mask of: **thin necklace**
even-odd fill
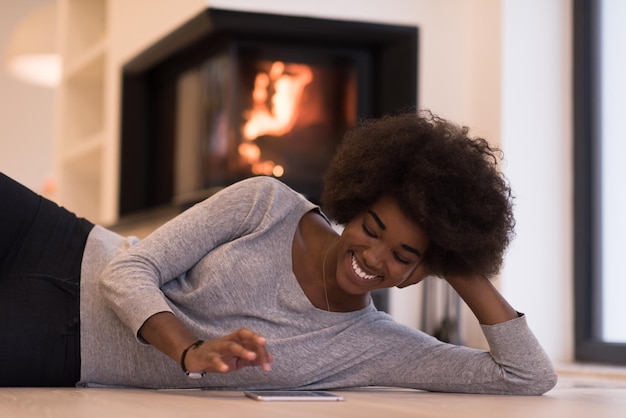
[[[328,312],[332,312],[330,308],[326,282],[326,274],[325,270],[326,260],[330,250],[334,245],[336,243],[336,239],[332,244],[330,244],[326,251],[325,255],[323,259],[323,285],[326,303]]]

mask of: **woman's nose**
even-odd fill
[[[369,247],[363,251],[363,260],[367,268],[378,271],[382,268],[384,256],[383,258],[383,250],[378,246]]]

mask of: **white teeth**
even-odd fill
[[[380,276],[375,275],[372,275],[368,274],[361,269],[357,262],[356,258],[354,254],[352,254],[352,267],[354,272],[361,278],[366,280],[370,280],[374,279]]]

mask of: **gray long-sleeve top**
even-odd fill
[[[332,313],[313,307],[300,287],[292,269],[292,242],[299,220],[316,206],[281,183],[268,177],[257,177],[237,183],[183,213],[140,242],[122,237],[101,227],[95,227],[89,238],[83,259],[81,297],[81,385],[99,385],[171,388],[203,387],[225,389],[268,388],[328,389],[359,386],[392,386],[437,391],[480,393],[541,394],[555,386],[556,378],[551,362],[528,327],[524,316],[500,324],[481,327],[491,348],[489,352],[443,343],[418,330],[399,324],[371,304],[362,310],[346,313]],[[200,380],[191,380],[183,374],[179,365],[138,337],[138,330],[150,316],[163,311],[171,311],[200,338],[206,340],[222,336],[244,326],[266,336],[268,349],[275,357],[271,372],[266,372],[257,367],[226,374],[208,374]]]

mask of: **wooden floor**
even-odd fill
[[[381,388],[344,391],[334,391],[345,397],[345,402],[287,402],[271,403],[254,401],[244,397],[241,392],[193,391],[165,391],[122,389],[36,389],[10,388],[0,389],[0,418],[90,418],[111,417],[156,418],[227,417],[238,418],[255,417],[290,418],[305,417],[328,418],[332,417],[359,418],[423,417],[436,418],[458,417],[469,418],[553,418],[557,417],[576,418],[615,418],[626,417],[626,379],[600,378],[584,378],[568,375],[561,378],[556,388],[542,396],[536,397],[442,394]]]

